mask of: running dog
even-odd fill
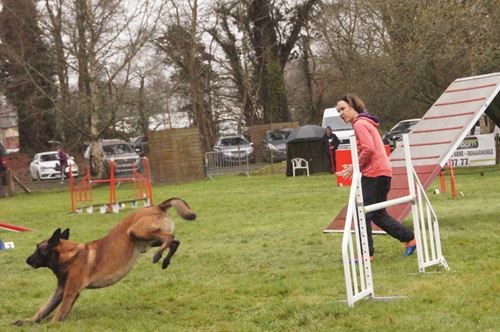
[[[39,322],[46,317],[61,303],[60,308],[51,321],[55,322],[63,320],[68,314],[81,291],[86,288],[100,288],[112,285],[120,280],[129,272],[141,253],[145,252],[151,247],[160,247],[153,258],[153,263],[158,262],[164,251],[168,248],[168,253],[162,263],[162,269],[167,268],[180,243],[174,236],[174,222],[167,213],[168,208],[174,207],[179,215],[186,220],[195,220],[196,216],[186,202],[179,198],[171,198],[156,206],[143,208],[127,216],[119,223],[103,238],[83,244],[69,241],[69,229],[62,231],[59,227],[49,239],[37,244],[35,252],[27,258],[26,263],[34,268],[47,267],[52,270],[57,278],[57,287],[54,293],[47,303],[30,319],[15,321],[14,325],[21,325],[25,322]]]

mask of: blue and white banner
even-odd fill
[[[467,136],[450,158],[454,167],[481,166],[492,165],[496,165],[496,152],[495,139],[493,134],[485,134],[479,135]]]

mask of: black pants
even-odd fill
[[[336,166],[335,153],[335,149],[333,152],[333,156],[331,156],[329,152],[325,152],[324,156],[324,160],[326,167],[326,169],[331,171],[331,173],[337,172],[336,171]]]
[[[2,171],[0,171],[0,198],[4,197],[5,195],[4,188],[4,184],[7,185],[6,174],[6,172]]]
[[[365,215],[366,221],[368,241],[370,256],[374,255],[374,248],[373,243],[371,222],[373,221],[376,225],[385,231],[386,233],[402,242],[408,242],[414,238],[414,233],[405,226],[401,224],[387,213],[385,208],[377,211],[370,212]],[[391,181],[391,177],[384,176],[376,177],[367,177],[363,176],[361,182],[362,184],[363,198],[365,206],[385,201],[387,201],[387,195],[390,189]]]
[[[67,162],[61,162],[60,165],[61,169],[60,170],[60,175],[61,177],[60,176],[61,181],[63,181],[65,177],[65,170],[68,164]]]

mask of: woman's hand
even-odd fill
[[[353,174],[353,169],[352,165],[342,165],[343,169],[343,170],[335,173],[337,174],[335,175],[340,176],[346,179],[351,179]]]

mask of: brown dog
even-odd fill
[[[61,303],[60,307],[52,321],[61,321],[66,317],[82,290],[86,288],[99,288],[109,286],[117,282],[127,274],[138,258],[139,254],[145,252],[149,247],[156,246],[160,247],[158,251],[153,258],[153,263],[159,262],[163,252],[169,247],[169,251],[162,264],[163,270],[167,267],[180,242],[174,239],[174,224],[167,211],[170,207],[174,207],[182,218],[189,220],[195,220],[196,216],[184,200],[177,198],[171,198],[156,206],[143,208],[129,215],[112,229],[105,237],[85,244],[81,244],[69,241],[69,228],[64,231],[57,229],[49,239],[37,244],[35,252],[25,260],[32,268],[47,267],[51,269],[56,276],[58,281],[55,292],[48,302],[31,318],[26,320],[18,320],[13,324],[20,325],[25,322],[39,322],[48,315]]]

